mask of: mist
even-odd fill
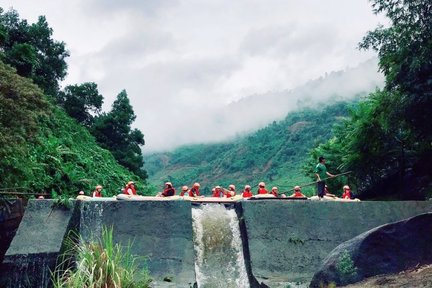
[[[172,122],[168,129],[160,132],[176,137],[167,137],[165,142],[154,149],[144,149],[145,153],[168,151],[179,146],[186,144],[211,143],[225,141],[244,135],[263,127],[274,121],[282,120],[289,112],[308,107],[318,107],[328,102],[342,100],[350,100],[367,95],[384,85],[384,76],[378,72],[377,59],[374,58],[356,67],[329,73],[320,78],[309,81],[303,85],[290,90],[284,90],[252,95],[219,107],[192,110],[187,113],[178,112],[175,116],[177,120]]]
[[[184,144],[223,141],[261,127],[274,120],[280,119],[300,105],[307,105],[335,97],[350,97],[356,93],[372,91],[380,77],[375,68],[355,68],[376,55],[373,51],[361,51],[357,49],[359,43],[368,31],[373,30],[379,23],[386,24],[383,18],[373,14],[369,1],[359,0],[300,1],[216,0],[203,1],[195,0],[126,1],[100,0],[78,0],[66,2],[53,0],[28,1],[24,0],[1,0],[3,9],[14,8],[30,23],[37,21],[38,15],[44,15],[53,31],[53,39],[64,41],[71,55],[67,60],[68,74],[61,86],[95,81],[104,99],[103,111],[109,110],[118,93],[126,89],[137,118],[133,125],[144,133],[146,144],[142,150],[146,153],[169,150]],[[349,78],[335,71],[345,71],[355,75]]]

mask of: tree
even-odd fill
[[[366,35],[360,44],[360,48],[367,49],[373,49],[378,52],[380,69],[386,77],[386,90],[390,92],[397,92],[399,97],[398,101],[393,102],[393,117],[406,119],[416,138],[429,143],[432,139],[429,124],[432,107],[432,3],[427,0],[406,1],[400,0],[393,1],[375,0],[373,4],[374,13],[384,13],[391,20],[391,26],[387,28],[380,26]],[[425,149],[431,149],[428,145]]]
[[[393,1],[373,0],[374,13],[385,13],[391,22],[391,26],[387,28],[380,26],[366,35],[360,45],[360,49],[375,49],[379,55],[379,66],[386,78],[386,84],[384,88],[373,93],[352,111],[351,118],[336,130],[336,138],[332,143],[328,142],[316,149],[326,148],[328,153],[336,158],[343,168],[353,171],[358,181],[360,190],[364,195],[374,197],[380,194],[389,194],[394,197],[408,199],[420,199],[432,192],[432,178],[430,174],[432,170],[432,133],[429,127],[432,108],[432,4],[425,0],[408,1],[398,0]]]
[[[72,85],[66,86],[64,90],[59,93],[58,100],[59,104],[64,108],[68,115],[75,119],[80,123],[89,128],[93,123],[94,119],[94,115],[100,114],[103,102],[103,96],[98,93],[97,84],[92,82],[88,82],[78,85]]]
[[[49,26],[44,16],[40,16],[37,22],[29,25],[26,20],[20,20],[18,12],[12,9],[4,14],[1,7],[0,10],[0,58],[6,63],[16,68],[19,75],[32,79],[47,94],[53,96],[57,95],[59,88],[59,81],[63,80],[66,75],[67,65],[65,60],[69,55],[64,42],[59,42],[52,39],[53,31]]]
[[[119,163],[143,179],[147,179],[147,174],[143,167],[144,162],[141,149],[141,146],[145,144],[144,140],[144,136],[140,130],[136,129],[131,130],[131,125],[136,118],[128,97],[126,92],[124,89],[117,97],[113,104],[110,112],[103,114],[96,118],[94,124],[91,129],[92,133],[101,147],[105,148],[111,152]]]

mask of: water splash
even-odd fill
[[[231,287],[235,288],[240,287],[250,287],[248,277],[245,266],[242,243],[238,218],[234,209],[226,209],[224,205],[218,204],[209,204],[191,208],[192,212],[194,236],[194,244],[196,256],[195,269],[198,287],[202,288],[223,287]]]

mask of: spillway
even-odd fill
[[[198,288],[225,287],[250,287],[248,277],[246,270],[239,224],[238,218],[235,209],[226,208],[223,204],[207,204],[192,208],[192,213],[194,237],[195,257],[195,270]]]

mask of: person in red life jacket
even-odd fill
[[[276,187],[272,187],[272,189],[270,193],[271,194],[275,196],[276,197],[280,196],[278,194],[278,188]]]
[[[200,184],[198,183],[194,183],[192,187],[189,191],[189,196],[192,197],[196,197],[200,196],[200,190],[199,192]]]
[[[343,193],[342,198],[345,199],[352,199],[352,196],[350,188],[348,185],[344,185],[346,186],[343,186]]]
[[[180,196],[185,196],[185,193],[187,197],[189,194],[188,189],[189,191],[188,186],[182,186],[182,190],[180,194]]]
[[[236,195],[235,186],[236,185],[231,184],[228,186],[228,190],[224,189],[224,193],[227,198],[228,198],[232,197]]]
[[[299,198],[303,198],[307,197],[305,195],[301,193],[301,187],[299,186],[295,186],[294,188],[294,192],[290,197]]]
[[[96,189],[93,191],[92,197],[102,197],[102,188],[104,188],[100,185],[98,185],[94,188]]]
[[[224,195],[224,193],[221,187],[220,186],[216,186],[215,189],[216,190],[212,193],[212,197],[223,197]]]
[[[242,193],[242,197],[245,198],[249,198],[253,196],[253,195],[251,191],[251,186],[249,185],[245,185],[244,190]]]
[[[265,184],[264,182],[260,182],[258,186],[259,186],[258,191],[257,189],[257,194],[267,194],[269,193],[268,190],[265,189]]]
[[[175,190],[171,182],[166,182],[165,184],[165,188],[163,192],[162,192],[158,195],[157,196],[161,197],[165,197],[174,196],[176,191]]]
[[[137,195],[136,189],[135,187],[135,183],[133,181],[129,181],[126,186],[124,190],[124,194],[131,195]]]

